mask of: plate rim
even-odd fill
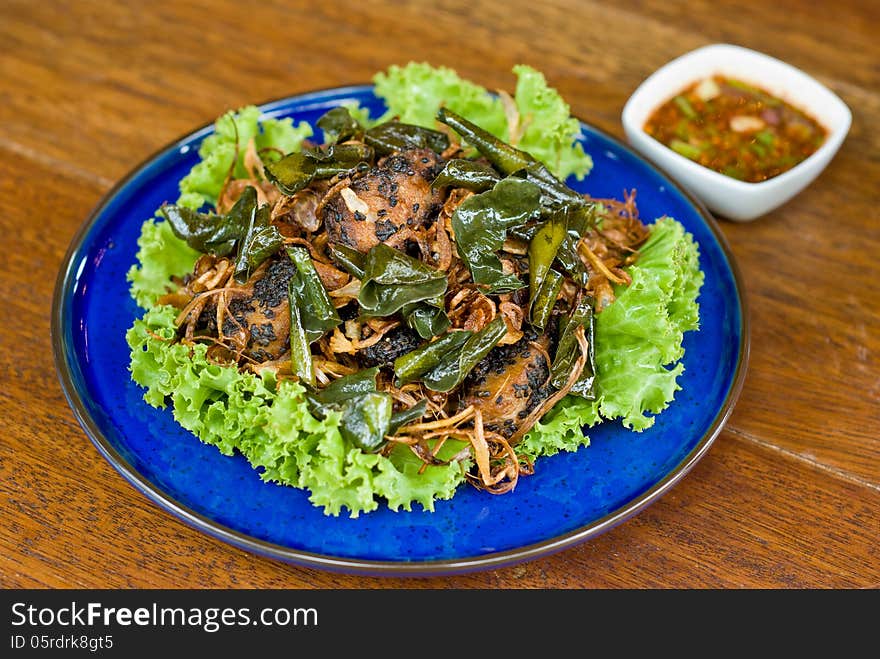
[[[621,506],[600,518],[566,533],[515,548],[462,558],[401,561],[348,558],[295,549],[257,538],[229,527],[180,503],[138,471],[107,439],[86,407],[66,357],[72,350],[65,340],[66,300],[76,281],[76,258],[95,223],[119,192],[164,156],[211,131],[214,120],[184,134],[158,148],[132,168],[102,195],[71,238],[61,263],[53,291],[50,333],[56,372],[64,395],[78,423],[98,451],[119,474],[144,496],[166,512],[209,536],[248,552],[290,564],[348,574],[371,576],[440,576],[495,569],[544,557],[582,543],[600,535],[637,514],[659,499],[685,476],[708,451],[726,424],[740,396],[748,368],[750,349],[749,306],[741,272],[728,242],[718,222],[701,201],[667,172],[644,157],[624,141],[574,115],[580,126],[602,137],[658,174],[694,207],[718,244],[731,272],[740,316],[740,334],[737,362],[727,394],[708,429],[687,455],[651,487]],[[276,108],[295,102],[300,105],[345,95],[361,95],[375,91],[373,84],[352,84],[314,90],[275,98],[256,104],[262,119],[272,115]]]

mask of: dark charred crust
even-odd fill
[[[195,326],[199,329],[205,329],[213,333],[217,331],[216,314],[216,305],[210,304],[205,307],[200,314]]]
[[[267,361],[275,358],[275,356],[267,352],[261,348],[251,351],[250,356],[254,359],[260,362]]]
[[[388,331],[376,344],[359,350],[357,357],[362,366],[369,367],[390,364],[398,357],[411,351],[420,346],[422,341],[416,332],[405,326],[400,326]]]
[[[425,180],[432,183],[447,164],[439,158],[435,158],[431,164],[427,167],[420,169],[420,173]],[[423,158],[422,163],[427,164]]]
[[[265,323],[263,324],[254,324],[250,326],[251,341],[255,344],[261,346],[267,346],[277,338],[275,334],[274,328],[271,323]]]
[[[399,230],[399,227],[389,220],[381,220],[376,222],[375,227],[375,234],[379,241],[383,242]]]
[[[421,248],[417,240],[407,240],[403,246],[403,250],[405,253],[413,258],[418,259],[421,257]]]
[[[393,172],[400,173],[404,173],[411,171],[410,162],[403,154],[394,154],[384,158],[384,167]]]
[[[295,265],[284,255],[271,260],[257,270],[246,285],[231,286],[226,296],[222,316],[222,328],[217,328],[218,310],[216,297],[206,304],[199,317],[196,327],[197,331],[204,332],[231,340],[231,345],[239,348],[244,356],[255,361],[277,359],[289,346],[289,318],[287,289],[290,278],[295,270]]]
[[[247,327],[246,317],[254,311],[254,307],[252,303],[251,299],[243,297],[234,297],[227,305],[227,313],[223,323],[223,334],[227,336],[236,336],[243,328]],[[216,308],[214,312],[216,315]]]
[[[254,299],[263,307],[276,307],[287,299],[288,284],[295,270],[295,266],[289,258],[284,256],[271,262],[267,269],[266,274],[254,283]]]
[[[512,419],[506,419],[500,422],[493,422],[485,423],[484,425],[487,430],[501,434],[506,437],[512,436],[517,431],[517,425]]]
[[[520,398],[527,397],[531,394],[532,388],[528,385],[514,383],[513,388],[515,397]]]
[[[389,197],[392,191],[391,188],[393,181],[389,172],[381,168],[376,168],[370,173],[376,180],[376,190],[382,197]]]

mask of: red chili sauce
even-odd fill
[[[748,182],[761,182],[787,171],[814,153],[827,138],[827,130],[809,115],[764,90],[739,80],[717,75],[694,83],[656,109],[649,117],[644,127],[647,133],[676,152],[706,167],[736,179]]]

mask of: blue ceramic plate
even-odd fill
[[[161,507],[204,532],[249,551],[301,565],[364,574],[445,574],[497,567],[528,560],[586,541],[627,519],[668,491],[706,452],[730,414],[744,378],[748,347],[747,317],[737,268],[715,221],[691,196],[620,142],[585,124],[581,142],[594,161],[593,173],[572,187],[597,197],[622,197],[625,190],[636,189],[641,217],[654,218],[667,214],[678,219],[699,243],[705,283],[700,296],[702,330],[686,334],[682,390],[652,428],[638,435],[613,422],[590,430],[592,445],[579,451],[538,460],[535,475],[520,479],[515,492],[498,497],[464,485],[451,500],[437,502],[436,512],[393,512],[384,507],[356,519],[328,516],[308,502],[306,491],[262,482],[243,457],[225,457],[177,425],[169,409],[155,410],[142,400],[143,391],[129,379],[126,331],[141,312],[130,297],[125,274],[134,262],[140,226],[164,202],[178,198],[178,182],[198,160],[198,145],[213,129],[208,125],[167,147],[128,175],[102,200],[74,238],[59,275],[54,302],[52,330],[56,364],[65,394],[82,427],[100,452],[134,486]],[[328,109],[344,101],[358,101],[376,116],[385,108],[369,86],[353,86],[292,97],[260,106],[265,115],[313,122]]]

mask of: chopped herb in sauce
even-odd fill
[[[645,132],[678,153],[706,167],[736,179],[748,182],[761,182],[787,171],[814,153],[825,141],[828,133],[823,126],[802,111],[764,90],[739,80],[716,75],[694,83],[656,109],[649,117],[644,127]]]

